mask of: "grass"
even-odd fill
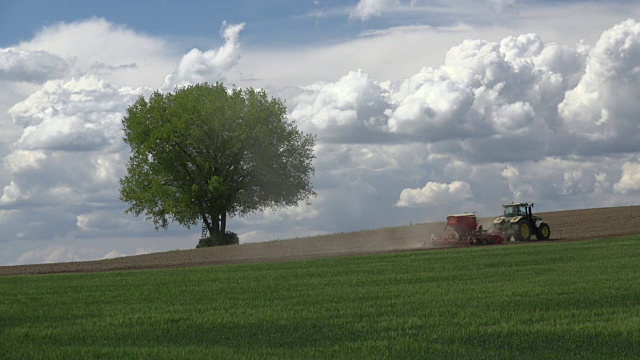
[[[126,272],[0,277],[0,359],[74,358],[372,358],[449,358],[588,359],[639,358],[640,350],[640,236],[608,240],[481,247],[295,262]]]

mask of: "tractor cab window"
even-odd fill
[[[519,205],[515,206],[511,206],[505,207],[504,211],[505,217],[523,216],[527,214],[527,209],[526,205]]]

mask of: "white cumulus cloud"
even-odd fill
[[[94,150],[122,142],[121,119],[127,106],[143,93],[145,89],[119,88],[104,80],[91,75],[87,75],[69,80],[56,80],[47,82],[42,89],[12,107],[9,111],[16,124],[25,127],[17,146],[25,149],[80,150]]]
[[[624,194],[632,192],[636,192],[640,191],[640,163],[636,162],[632,162],[628,161],[630,162],[625,162],[622,166],[622,176],[620,180],[614,186],[615,192]]]
[[[26,198],[29,197],[22,193],[21,189],[15,182],[11,181],[10,184],[4,187],[2,194],[0,198],[0,205],[11,205],[15,203],[22,198]]]
[[[47,156],[42,150],[16,150],[4,158],[4,166],[7,171],[11,173],[18,173],[30,170],[35,170],[39,169],[43,162],[46,161]]]
[[[350,143],[421,142],[428,144],[431,154],[443,153],[453,158],[483,162],[531,159],[532,154],[537,160],[551,154],[565,154],[575,151],[574,143],[558,114],[558,106],[563,100],[566,92],[577,86],[585,69],[589,49],[581,45],[574,48],[544,42],[534,33],[518,36],[510,36],[499,42],[468,40],[454,47],[447,53],[444,64],[437,68],[424,68],[416,74],[404,80],[395,82],[374,80],[362,70],[353,71],[334,82],[317,82],[303,88],[298,96],[293,98],[290,115],[304,130],[317,134],[321,141]]]
[[[240,59],[240,47],[239,38],[240,32],[244,29],[245,23],[235,24],[228,24],[224,22],[220,31],[222,37],[224,38],[225,42],[220,48],[203,51],[194,48],[183,56],[177,68],[174,73],[167,76],[165,80],[164,89],[170,91],[177,86],[182,86],[205,82],[213,83],[217,81],[224,81],[226,72],[236,65]]]
[[[304,88],[302,93],[292,100],[294,104],[290,111],[291,119],[297,122],[303,130],[311,133],[318,134],[325,140],[332,141],[367,142],[375,142],[380,140],[380,136],[386,126],[386,119],[383,112],[388,107],[383,90],[377,82],[371,79],[361,69],[349,73],[333,83],[318,82]]]
[[[400,197],[396,205],[399,207],[408,207],[423,206],[431,204],[436,205],[447,203],[455,202],[473,197],[470,185],[466,182],[462,181],[454,181],[449,184],[429,181],[423,188],[418,188],[414,189],[410,188],[405,189],[400,193]]]
[[[640,128],[638,124],[638,115],[640,111],[640,103],[631,99],[640,99],[640,24],[631,18],[604,32],[596,44],[590,51],[585,73],[576,87],[568,91],[563,101],[558,106],[559,112],[567,127],[569,132],[577,137],[575,144],[584,152],[623,152],[640,150]]]
[[[120,228],[128,228],[133,224],[133,219],[128,216],[114,216],[113,212],[102,210],[95,210],[89,213],[85,213],[78,215],[76,224],[79,229],[87,231],[96,230],[106,230]]]
[[[0,48],[0,80],[33,83],[43,83],[48,80],[61,78],[67,75],[71,69],[71,65],[64,59],[59,56],[42,50],[34,51],[28,51],[17,48]]]

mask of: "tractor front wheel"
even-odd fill
[[[547,223],[542,223],[537,230],[536,237],[540,240],[546,240],[550,238],[550,228]]]
[[[529,224],[526,220],[521,220],[523,221],[518,222],[515,226],[513,234],[514,238],[518,241],[529,241],[531,237],[531,228]]]

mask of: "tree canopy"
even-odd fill
[[[154,92],[147,100],[142,96],[128,108],[122,122],[125,135],[124,140],[132,148],[127,167],[127,175],[120,180],[120,198],[130,206],[126,211],[153,221],[156,229],[167,228],[169,222],[175,221],[188,228],[202,221],[211,235],[226,234],[226,220],[237,215],[242,216],[258,211],[295,205],[314,196],[310,179],[315,170],[313,166],[315,137],[297,130],[294,122],[288,121],[286,107],[280,99],[271,97],[263,90],[233,88],[228,90],[222,83],[210,84],[205,83],[176,89],[173,93]]]

